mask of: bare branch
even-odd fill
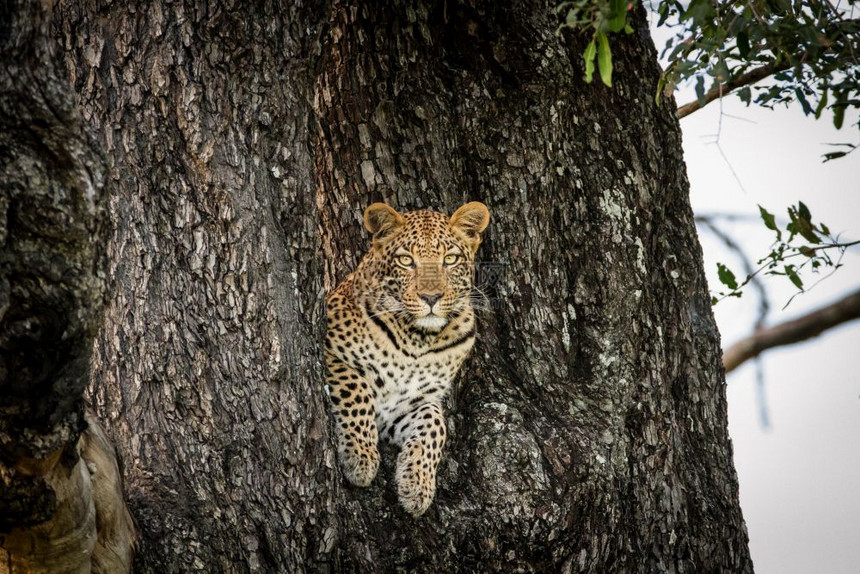
[[[797,343],[814,337],[829,329],[841,324],[860,318],[860,289],[838,301],[795,319],[769,327],[758,329],[751,335],[739,341],[724,351],[723,362],[727,373],[735,369],[746,361],[757,356],[766,350],[775,347]]]

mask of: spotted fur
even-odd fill
[[[474,257],[490,217],[486,206],[474,201],[461,207],[450,217],[438,212],[418,211],[400,214],[385,204],[375,203],[366,209],[363,222],[373,236],[371,247],[352,274],[328,296],[326,350],[327,384],[336,426],[339,459],[348,480],[357,486],[367,486],[374,479],[379,466],[378,438],[388,439],[400,447],[395,476],[399,499],[406,512],[419,517],[432,502],[436,484],[436,471],[447,435],[442,405],[458,370],[474,344],[475,320],[471,302],[474,273]]]

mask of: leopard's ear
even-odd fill
[[[489,221],[489,210],[482,202],[471,202],[462,206],[452,215],[449,223],[449,227],[460,234],[471,248],[476,251],[481,241],[480,235],[488,225]]]
[[[367,207],[364,213],[364,223],[366,228],[373,236],[373,241],[376,242],[387,237],[399,228],[405,224],[404,218],[391,207],[383,203],[375,203]]]

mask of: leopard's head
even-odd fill
[[[372,245],[365,264],[364,287],[371,296],[368,300],[373,313],[388,314],[401,322],[428,332],[437,332],[444,328],[452,318],[471,308],[471,299],[475,270],[475,254],[481,242],[481,234],[489,223],[489,210],[481,202],[471,202],[462,206],[450,217],[442,213],[429,211],[416,211],[400,214],[388,205],[380,203],[373,204],[366,209],[364,215],[365,226],[372,235]]]

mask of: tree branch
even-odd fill
[[[773,62],[754,68],[723,84],[717,83],[705,93],[704,102],[694,100],[678,107],[677,114],[679,119],[683,118],[702,108],[713,101],[721,98],[742,87],[754,84],[759,81],[772,75],[791,68],[795,62],[805,63],[809,58],[808,52],[804,51],[795,54],[794,58],[779,63]],[[836,30],[848,34],[843,30],[857,25],[860,20],[856,19],[840,21],[830,31]],[[847,44],[852,54],[850,60],[856,62],[854,54],[854,44],[849,41]],[[825,47],[825,51],[829,51],[830,47]]]
[[[748,360],[757,356],[766,350],[775,347],[797,343],[816,336],[829,329],[841,324],[860,318],[860,289],[840,300],[795,319],[769,327],[758,329],[751,335],[739,341],[724,351],[723,362],[727,373],[732,371]]]
[[[787,61],[778,65],[774,62],[752,69],[728,82],[721,84],[718,83],[705,93],[704,102],[702,103],[698,100],[694,100],[678,107],[677,114],[679,119],[683,118],[702,108],[709,103],[724,96],[741,87],[754,84],[759,81],[774,74],[787,69],[791,67],[791,63]]]

